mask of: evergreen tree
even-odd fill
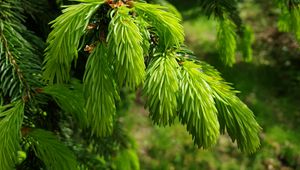
[[[52,30],[47,39],[45,53],[44,63],[42,65],[44,42],[24,25],[25,17],[39,7],[34,0],[25,2],[18,0],[2,0],[0,4],[0,138],[0,169],[13,169],[18,166],[22,168],[35,166],[50,169],[85,169],[91,167],[104,168],[109,165],[102,164],[97,161],[93,164],[78,162],[75,153],[101,153],[103,160],[113,161],[111,153],[115,154],[114,164],[109,168],[124,169],[139,169],[134,143],[122,128],[122,124],[118,121],[125,98],[124,91],[135,91],[141,87],[151,119],[155,125],[166,126],[172,125],[176,119],[185,126],[199,148],[209,148],[216,144],[219,135],[227,132],[233,141],[237,141],[238,146],[243,152],[254,153],[260,145],[259,134],[261,128],[255,120],[252,111],[236,96],[237,92],[220,76],[219,72],[205,62],[196,60],[194,55],[184,46],[184,34],[178,12],[169,5],[164,6],[131,0],[118,1],[108,0],[79,0],[75,3],[65,7],[62,14],[52,21]],[[234,62],[234,53],[236,49],[236,28],[241,27],[232,16],[236,16],[235,7],[236,3],[227,0],[221,3],[217,1],[205,1],[201,4],[208,16],[213,15],[219,18],[218,46],[225,62],[230,65]],[[289,19],[279,21],[280,28],[284,31],[291,31],[298,37],[299,27],[297,14],[299,4],[292,3],[293,9],[285,7],[286,3],[278,2]],[[250,28],[244,27],[245,54],[249,59],[251,55],[250,45],[252,41]],[[80,129],[75,134],[69,134],[61,129],[59,123],[66,122],[70,127]],[[25,152],[29,156],[19,162],[20,154]],[[93,150],[89,152],[83,148],[93,145]],[[81,159],[94,160],[84,154]],[[76,75],[83,64],[82,74]],[[69,146],[79,146],[74,149]]]

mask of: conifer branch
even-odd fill
[[[112,68],[109,62],[107,53],[107,49],[101,41],[95,48],[89,57],[87,62],[86,69],[84,77],[84,94],[86,101],[86,108],[88,121],[93,133],[101,137],[109,135],[112,133],[114,120],[116,112],[115,102],[119,97],[114,80],[112,72]]]
[[[165,126],[173,123],[174,119],[177,115],[177,99],[179,88],[178,83],[179,85],[178,74],[179,76],[178,70],[179,66],[176,60],[174,53],[169,53],[164,56],[159,55],[155,58],[153,60],[148,67],[143,92],[147,99],[146,105],[150,111],[150,116],[154,123]]]
[[[219,124],[217,116],[217,111],[213,97],[213,89],[209,85],[204,79],[205,75],[200,71],[200,66],[197,65],[190,61],[185,61],[182,66],[180,81],[180,97],[179,99],[181,106],[179,114],[180,121],[187,126],[187,129],[191,134],[195,143],[200,148],[208,148],[216,144],[219,134]]]
[[[43,93],[51,95],[62,109],[73,116],[78,123],[79,123],[82,128],[84,128],[88,125],[87,121],[87,117],[84,105],[85,101],[84,102],[83,89],[83,85],[78,82],[74,80],[75,81],[71,81],[71,85],[57,84],[53,85],[49,85],[43,88],[42,91]]]
[[[235,54],[237,45],[236,38],[235,27],[234,23],[230,20],[226,18],[227,19],[220,20],[220,23],[217,36],[218,42],[217,40],[217,45],[219,52],[220,55],[225,64],[231,66],[235,63]]]
[[[161,125],[171,125],[177,114],[181,123],[185,125],[193,137],[195,144],[202,148],[208,148],[215,144],[220,133],[227,131],[233,140],[237,140],[238,145],[242,151],[251,152],[255,151],[259,145],[259,139],[258,135],[260,128],[255,120],[252,112],[237,98],[233,89],[219,77],[219,73],[204,64],[191,61],[175,53],[184,41],[184,35],[180,20],[165,7],[144,3],[128,1],[106,1],[106,5],[111,9],[102,11],[102,8],[98,8],[100,4],[91,0],[80,0],[81,4],[73,5],[65,9],[64,13],[54,21],[54,29],[48,39],[49,45],[46,51],[46,62],[44,75],[51,83],[55,82],[60,83],[68,80],[71,63],[76,58],[78,45],[92,14],[97,10],[110,16],[109,24],[105,19],[105,25],[98,29],[100,37],[84,50],[91,52],[87,62],[83,80],[84,84],[83,88],[85,101],[85,109],[87,113],[87,119],[94,135],[102,137],[112,134],[116,111],[116,102],[119,98],[118,89],[124,86],[134,91],[139,85],[144,84],[143,92],[147,100],[146,104],[150,111],[150,116],[154,123]],[[236,27],[241,25],[236,24],[226,11],[221,17],[218,35],[220,53],[225,56],[225,63],[232,65],[235,60],[236,40]],[[250,47],[252,42],[250,31],[245,30],[245,36],[243,40],[245,54],[248,58],[251,53]],[[54,96],[63,109],[75,112],[75,108],[61,101],[63,97],[55,93],[50,89],[47,93]],[[150,63],[147,69],[146,78],[144,85],[145,71],[144,55],[149,55]],[[66,47],[71,47],[64,50],[57,49],[62,45]],[[103,18],[98,18],[100,24],[104,22]],[[229,5],[227,0],[222,5]],[[62,93],[62,95],[70,96],[70,94]]]
[[[28,133],[27,140],[31,141],[32,145],[31,146],[33,149],[37,157],[44,162],[45,165],[48,170],[77,170],[78,166],[75,155],[62,143],[57,139],[55,135],[51,132],[40,129],[34,129]]]
[[[119,8],[112,11],[113,16],[111,21],[109,25],[109,33],[107,39],[108,43],[108,47],[111,55],[116,57],[113,62],[115,67],[115,71],[117,76],[119,85],[124,85],[129,88],[133,90],[142,83],[145,73],[145,66],[144,61],[142,44],[143,38],[141,34],[140,30],[134,21],[134,19],[129,15],[130,9],[124,6]]]
[[[17,76],[22,86],[23,84],[25,93],[28,96],[23,96],[23,100],[26,101],[28,97],[29,99],[31,96],[29,85],[27,81],[24,77],[24,75],[21,70],[19,64],[18,66],[17,60],[13,55],[8,44],[7,40],[4,35],[2,30],[0,30],[0,42],[3,43],[3,47],[1,47],[5,49],[5,55],[9,62],[13,67],[14,69],[14,74],[15,72]],[[2,79],[4,80],[5,73],[1,76],[3,77]],[[18,83],[17,81],[13,86],[17,86],[17,82]],[[1,56],[2,51],[1,49],[0,54]],[[5,64],[3,61],[3,68]],[[9,66],[8,65],[7,70],[9,69]],[[12,95],[12,92],[9,94]],[[4,87],[3,89],[5,89]],[[2,69],[1,70],[2,72]],[[13,88],[12,89],[13,91]]]
[[[29,34],[34,37],[22,24],[23,19],[22,10],[18,8],[19,2],[17,1],[13,1],[9,2],[3,2],[0,13],[0,69],[1,73],[0,80],[0,87],[3,91],[5,95],[9,97],[13,100],[15,100],[22,97],[24,101],[26,101],[31,98],[32,94],[31,89],[36,86],[41,85],[38,81],[38,74],[40,71],[40,65],[39,60],[37,56],[34,52],[35,48],[24,38],[24,34]]]
[[[294,3],[291,1],[278,0],[276,1],[278,6],[281,10],[281,13],[279,17],[278,23],[278,27],[280,31],[285,32],[289,32],[294,33],[295,36],[299,43],[300,43],[300,4],[296,2]]]
[[[70,77],[69,73],[71,68],[72,61],[77,59],[77,56],[80,39],[84,34],[88,25],[90,19],[94,13],[98,8],[104,1],[92,0],[79,0],[80,4],[72,5],[68,6],[63,10],[63,14],[51,22],[53,30],[49,35],[47,40],[48,46],[45,51],[44,71],[43,75],[45,80],[48,80],[50,84],[55,83],[53,82],[61,83],[69,81]]]
[[[20,148],[20,147],[19,143],[21,139],[21,134],[20,132],[23,120],[24,112],[24,103],[21,101],[17,101],[13,103],[8,105],[2,106],[0,106],[0,142],[0,169],[10,170],[14,169],[15,165],[17,162],[17,152]]]
[[[252,49],[251,44],[252,46],[254,34],[250,31],[250,27],[245,25],[239,15],[239,11],[237,7],[239,1],[233,0],[221,0],[223,1],[215,0],[210,1],[201,1],[199,4],[205,13],[209,18],[213,16],[219,23],[218,33],[217,40],[217,45],[221,59],[226,65],[231,66],[235,63],[235,53],[237,49],[237,38],[240,37],[240,42],[241,51],[246,62],[252,61]]]
[[[150,25],[154,27],[158,35],[159,39],[159,45],[161,46],[162,50],[165,50],[174,46],[179,47],[183,43],[184,39],[184,34],[183,27],[180,23],[180,19],[175,15],[173,13],[167,12],[168,8],[158,5],[144,3],[134,2],[134,7],[137,13],[144,18],[145,21],[149,22]]]
[[[233,90],[233,88],[227,83],[223,80],[218,71],[209,65],[204,63],[201,63],[202,72],[208,76],[204,76],[205,80],[213,90],[213,94],[217,109],[218,109],[218,117],[220,124],[220,129],[221,133],[225,133],[225,129],[227,131],[233,141],[237,141],[238,146],[243,152],[252,153],[256,151],[260,145],[259,135],[261,128],[256,121],[252,112],[236,95],[237,91]]]

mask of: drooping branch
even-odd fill
[[[23,73],[21,69],[20,68],[19,63],[18,65],[17,60],[10,50],[10,48],[8,44],[8,42],[2,30],[0,30],[0,39],[4,46],[6,57],[11,65],[13,66],[14,70],[14,71],[17,75],[21,83],[24,87],[25,93],[27,95],[23,96],[22,97],[24,102],[27,102],[31,97],[30,87],[26,79],[25,78]]]

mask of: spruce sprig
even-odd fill
[[[119,85],[124,85],[129,88],[133,90],[142,83],[145,73],[145,66],[144,61],[142,44],[143,38],[141,34],[140,30],[131,15],[129,15],[130,9],[124,6],[123,6],[115,10],[112,11],[112,19],[109,25],[109,33],[107,38],[108,46],[110,53],[110,55],[115,56],[114,62],[115,70],[118,80]]]
[[[45,51],[45,57],[44,64],[45,62],[43,76],[50,84],[57,83],[61,83],[66,82],[70,80],[70,73],[71,65],[72,61],[77,59],[78,55],[78,49],[80,41],[81,36],[83,36],[85,32],[90,19],[95,12],[98,8],[104,1],[90,0],[79,0],[83,3],[68,6],[63,10],[63,14],[58,17],[53,21],[51,22],[53,30],[49,35],[47,41],[48,46]]]
[[[159,42],[162,49],[165,50],[173,46],[180,47],[184,40],[184,33],[182,25],[180,24],[180,20],[177,16],[172,13],[168,12],[168,8],[158,5],[150,4],[135,2],[134,7],[137,13],[142,17],[143,17],[145,21],[148,21],[151,26],[155,28],[155,30],[157,33],[160,40]]]
[[[10,2],[1,2],[0,11],[0,73],[0,89],[3,90],[4,95],[10,97],[14,101],[19,99],[23,97],[24,101],[31,97],[32,89],[33,88],[41,85],[38,78],[41,71],[41,62],[39,58],[35,52],[36,48],[32,45],[26,36],[30,35],[33,39],[37,39],[39,42],[39,39],[26,29],[22,23],[24,21],[23,10],[17,7],[21,5],[19,1],[12,1]]]
[[[277,0],[276,2],[278,6],[281,10],[281,12],[279,16],[278,25],[279,30],[283,32],[289,32],[294,33],[295,36],[299,43],[300,43],[300,6],[299,2],[288,1],[282,0]]]
[[[112,72],[112,68],[110,65],[108,57],[107,49],[106,45],[100,42],[89,57],[87,62],[86,69],[84,77],[84,93],[86,101],[86,109],[89,126],[92,128],[92,132],[101,137],[110,135],[112,133],[115,116],[116,112],[116,108],[115,104],[119,97],[119,96]]]
[[[218,31],[217,38],[218,40],[217,45],[221,58],[226,65],[232,66],[235,62],[235,55],[237,44],[236,40],[235,25],[232,21],[226,18],[222,20],[221,19]]]
[[[0,106],[0,142],[0,169],[11,170],[15,168],[15,164],[17,163],[17,153],[20,149],[21,133],[21,129],[24,113],[24,103],[20,100],[15,102],[8,105],[2,106]]]
[[[204,79],[204,74],[200,71],[201,67],[198,65],[190,61],[187,61],[182,64],[181,76],[180,81],[180,99],[179,97],[180,105],[180,109],[179,118],[181,122],[187,126],[187,130],[192,134],[195,144],[199,147],[208,148],[214,145],[217,141],[219,134],[219,124],[217,116],[217,111],[214,100],[213,95],[213,91],[209,84]]]
[[[238,146],[243,152],[252,153],[256,151],[260,145],[260,140],[258,135],[261,130],[261,128],[255,119],[253,113],[236,95],[237,91],[234,90],[228,83],[223,80],[218,71],[211,66],[202,62],[201,67],[203,71],[207,76],[204,77],[213,90],[213,94],[217,109],[218,109],[218,117],[220,125],[220,131],[223,135],[227,131],[233,141],[237,141]]]
[[[150,64],[147,69],[146,79],[144,85],[143,91],[144,95],[147,99],[146,105],[150,111],[150,116],[154,123],[160,125],[171,125],[177,115],[177,99],[179,88],[179,81],[178,77],[179,73],[178,68],[179,66],[177,62],[175,57],[176,57],[175,53],[168,53],[163,56],[160,54],[157,55]]]

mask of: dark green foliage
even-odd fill
[[[0,89],[3,90],[4,95],[11,97],[14,101],[22,95],[29,97],[31,92],[31,87],[40,85],[38,79],[41,69],[40,67],[41,63],[38,57],[35,53],[35,48],[28,40],[24,38],[24,35],[32,35],[32,38],[37,38],[29,32],[22,24],[24,18],[21,12],[24,12],[17,6],[20,6],[20,2],[18,1],[7,2],[5,1],[0,3],[0,14],[1,18],[0,23],[0,83]]]
[[[77,166],[78,165],[75,156],[64,144],[60,142],[52,132],[47,131],[40,129],[36,129],[28,133],[28,138],[32,143],[31,147],[32,147],[37,157],[44,162],[45,165],[48,170],[70,170],[70,169],[74,170],[78,169]]]
[[[223,1],[217,0],[212,0],[210,1],[206,0],[202,0],[199,5],[203,8],[204,12],[208,15],[208,17],[214,16],[218,18],[222,18],[222,19],[227,17],[228,16],[224,16],[236,10],[236,6],[237,2],[236,0],[221,0]]]
[[[42,90],[43,93],[50,95],[54,98],[57,104],[66,112],[72,115],[75,119],[83,128],[87,126],[87,117],[86,112],[84,108],[84,102],[85,104],[83,93],[83,85],[78,82],[74,80],[71,85],[63,85],[59,84],[51,85],[44,87]]]

